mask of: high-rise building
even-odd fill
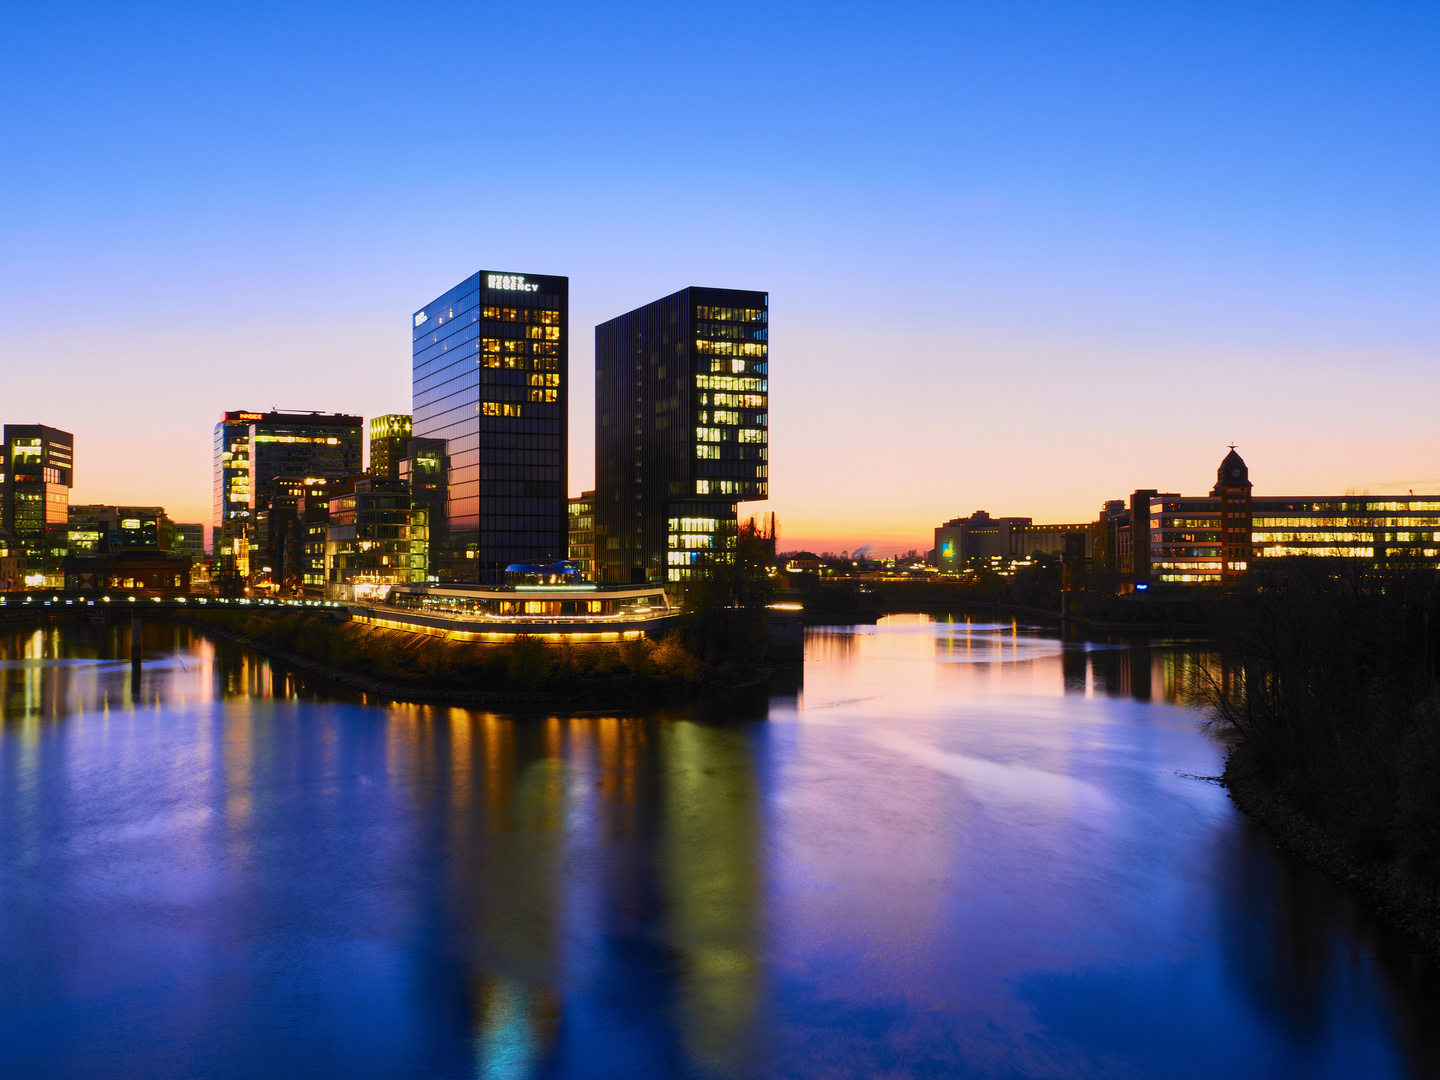
[[[412,416],[404,414],[388,414],[372,418],[369,423],[369,475],[393,479],[398,477],[399,461],[405,457],[409,441],[412,435]]]
[[[594,508],[595,492],[591,490],[569,499],[569,545],[568,558],[579,570],[583,579],[589,581],[595,581],[594,541]]]
[[[69,492],[73,484],[74,443],[71,433],[42,425],[4,425],[3,459],[0,463],[0,526],[10,533],[21,550],[26,564],[25,575],[31,585],[58,585],[63,579],[63,533],[68,523]],[[50,542],[53,536],[60,546]]]
[[[596,456],[595,549],[597,577],[609,582],[685,581],[702,555],[722,552],[734,543],[737,502],[768,498],[768,293],[691,287],[596,326]]]
[[[246,580],[251,575],[250,552],[257,512],[268,508],[283,477],[315,477],[335,479],[361,474],[363,451],[363,418],[354,415],[276,411],[266,412],[227,411],[214,430],[214,548],[218,565]]]
[[[418,439],[443,441],[446,465],[444,521],[431,523],[430,574],[444,581],[501,582],[507,564],[562,559],[567,549],[568,365],[568,278],[482,271],[464,280],[413,314],[413,435]]]

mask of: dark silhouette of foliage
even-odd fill
[[[774,591],[768,570],[771,562],[766,542],[751,523],[740,525],[732,552],[703,558],[697,565],[682,606],[689,619],[687,642],[700,661],[726,673],[753,668],[762,663],[767,645],[766,610]]]
[[[1213,711],[1213,728],[1234,742],[1230,766],[1259,779],[1358,858],[1382,863],[1416,881],[1440,885],[1440,707],[1435,684],[1436,641],[1431,626],[1440,625],[1440,579],[1432,568],[1369,569],[1358,560],[1298,557],[1261,562],[1251,573],[1251,582],[1213,609],[1222,664],[1205,675],[1202,690]]]

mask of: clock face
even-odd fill
[[[1238,478],[1241,474],[1241,470],[1237,468],[1231,470],[1231,475]]]

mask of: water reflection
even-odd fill
[[[1080,640],[1019,622],[951,617],[809,631],[806,669],[725,701],[649,715],[514,715],[368,701],[176,626],[146,625],[138,690],[131,690],[129,625],[54,627],[0,636],[0,1059],[19,1075],[849,1076],[1432,1075],[1437,1065],[1435,972],[1331,886],[1283,857],[1233,811],[1221,790],[1177,775],[1218,772],[1219,751],[1198,735],[1184,689],[1205,654],[1186,642]]]

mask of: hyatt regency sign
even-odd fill
[[[488,274],[487,279],[487,287],[492,290],[535,292],[538,291],[538,284],[526,282],[522,275],[508,275]]]

